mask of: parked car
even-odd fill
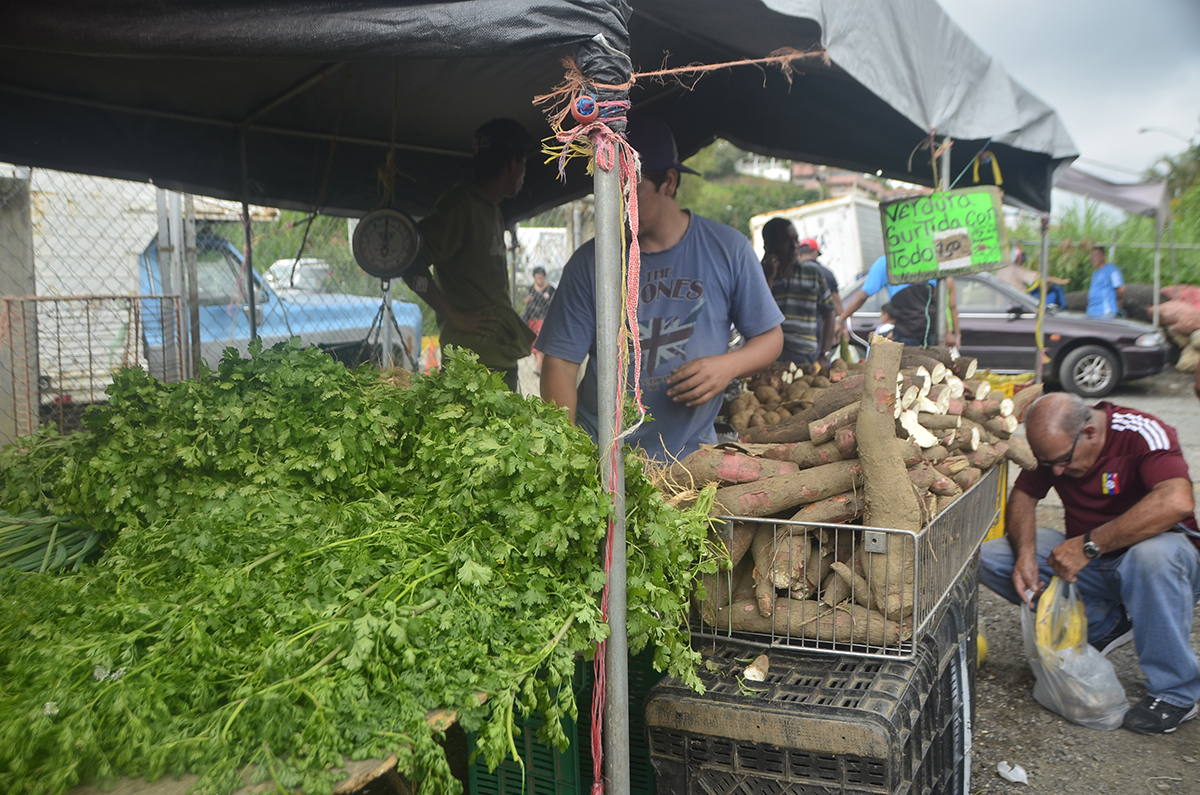
[[[334,282],[331,267],[325,260],[317,258],[279,259],[264,273],[267,284],[279,292],[290,290],[309,293],[321,293],[334,292],[333,288]]]
[[[265,347],[298,335],[304,343],[318,345],[349,365],[359,363],[364,341],[369,335],[376,349],[380,339],[378,324],[383,299],[347,294],[310,292],[297,288],[273,290],[270,279],[255,280],[257,331]],[[248,293],[245,289],[241,251],[224,238],[202,231],[197,238],[197,276],[202,358],[215,368],[225,348],[233,347],[246,354],[250,339]],[[393,359],[399,366],[416,369],[420,354],[422,318],[418,305],[394,299],[391,306],[400,332],[394,336]],[[143,331],[149,369],[153,373],[178,371],[163,359],[172,355],[166,342],[172,335],[171,329],[164,330],[160,312],[144,312]],[[157,237],[153,238],[139,258],[142,295],[161,295],[162,283],[157,257]]]
[[[1166,368],[1169,349],[1163,332],[1149,324],[1132,320],[1091,318],[1082,313],[1048,309],[1043,320],[1043,335],[1047,362],[1044,366],[1045,377],[1086,398],[1097,399],[1109,394],[1120,381],[1155,375]],[[1000,373],[1031,371],[1036,368],[1037,350],[1035,339],[1038,306],[1035,300],[986,273],[955,276],[958,313],[962,326],[961,353],[978,358],[979,366]],[[878,325],[879,309],[888,299],[885,290],[870,297],[850,321],[855,344],[864,350],[869,333]],[[859,279],[843,292],[843,301],[860,288],[864,280]]]

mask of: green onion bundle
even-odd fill
[[[26,510],[14,516],[0,509],[0,566],[10,565],[21,571],[42,573],[60,571],[78,571],[83,563],[98,555],[101,550],[101,533],[87,526],[75,517],[61,517],[41,514],[34,510]]]

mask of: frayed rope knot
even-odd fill
[[[624,113],[630,105],[627,101],[598,101],[599,119],[563,130],[560,125],[567,117],[574,97],[565,100],[559,95],[558,102],[562,106],[554,116],[555,135],[543,141],[543,150],[547,157],[546,163],[557,160],[560,179],[565,180],[566,162],[575,157],[588,157],[588,173],[593,173],[593,167],[606,171],[619,169],[619,182],[624,208],[624,219],[631,236],[624,276],[626,301],[625,318],[620,333],[619,396],[625,393],[628,358],[632,350],[634,403],[638,412],[638,420],[614,439],[614,446],[619,447],[623,439],[640,427],[646,416],[641,387],[641,348],[638,336],[637,303],[640,290],[640,259],[637,187],[641,177],[640,157],[623,135],[611,129],[609,123],[627,121]],[[572,78],[569,83],[584,96],[586,87]],[[623,427],[618,404],[617,427]],[[546,100],[550,94],[537,100]]]
[[[625,115],[607,115],[596,120],[566,129],[557,128],[554,136],[543,140],[543,152],[547,157],[546,162],[558,161],[559,178],[565,181],[566,162],[576,157],[595,158],[596,165],[606,171],[611,170],[616,162],[616,151],[619,146],[623,146],[633,153],[634,159],[639,163],[637,175],[640,179],[640,161],[621,135],[613,131],[609,125],[613,121],[625,121]],[[623,106],[622,110],[629,107],[627,102],[600,102],[598,106]],[[592,165],[589,161],[588,174],[592,174]]]

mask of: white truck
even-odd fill
[[[800,239],[811,238],[816,240],[820,247],[820,262],[833,272],[841,286],[845,287],[869,268],[873,261],[884,254],[884,244],[878,202],[861,196],[852,195],[755,215],[750,221],[754,247],[761,259],[763,252],[761,228],[772,218],[783,217],[793,222]]]

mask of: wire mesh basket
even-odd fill
[[[1002,464],[989,470],[975,485],[917,532],[875,527],[722,516],[721,536],[728,548],[744,550],[740,564],[704,578],[705,594],[695,600],[691,629],[694,637],[734,637],[761,645],[784,646],[841,654],[910,659],[936,613],[964,572],[998,514],[1007,468]]]

